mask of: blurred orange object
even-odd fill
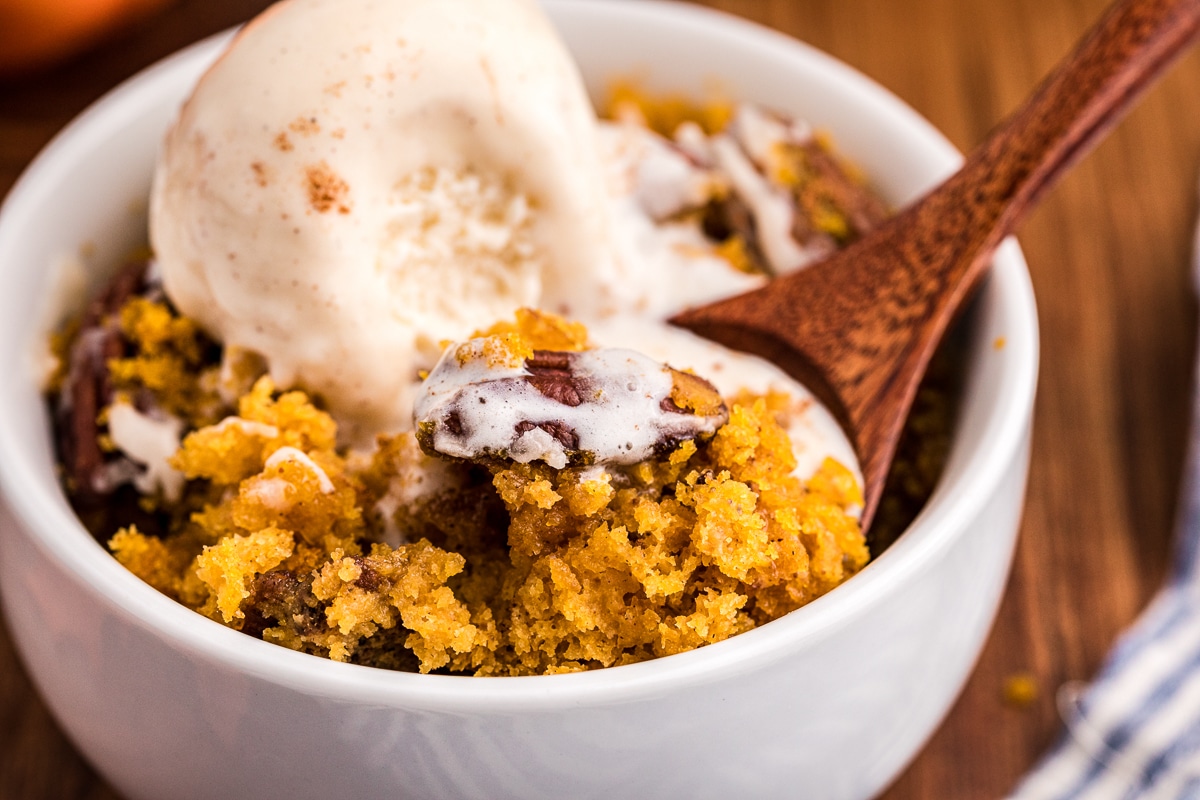
[[[44,67],[87,48],[123,25],[133,22],[168,4],[171,0],[0,0],[0,77],[7,76]]]

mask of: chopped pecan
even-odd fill
[[[354,581],[355,585],[367,591],[376,591],[383,583],[383,578],[378,571],[369,564],[366,559],[360,556],[354,556],[353,560],[360,570],[360,574]]]
[[[514,427],[519,437],[536,428],[546,432],[569,451],[579,450],[579,438],[576,432],[563,421],[553,421],[537,423],[526,421],[521,421]]]
[[[126,354],[126,347],[116,317],[123,305],[132,297],[148,290],[148,264],[144,262],[129,265],[119,272],[110,284],[89,303],[82,320],[81,327],[68,352],[68,370],[55,404],[54,415],[60,460],[65,472],[66,482],[75,503],[84,509],[91,510],[103,503],[114,488],[107,475],[111,459],[100,449],[98,414],[113,401],[113,391],[107,363]]]
[[[544,396],[566,406],[575,407],[583,403],[582,387],[570,369],[570,352],[536,350],[532,358],[526,359],[525,368],[529,373],[528,382]]]
[[[310,583],[303,580],[290,571],[281,570],[258,575],[253,584],[251,598],[246,605],[242,632],[261,638],[263,630],[269,627],[280,626],[300,634],[309,634],[324,629],[324,617],[312,592]]]
[[[533,356],[525,360],[525,368],[532,376],[555,376],[571,378],[571,351],[535,350]]]
[[[241,628],[241,632],[258,639],[262,639],[264,631],[268,628],[273,627],[274,620],[270,619],[265,616],[255,607],[251,607],[244,610],[244,617]]]
[[[452,410],[443,419],[443,423],[448,431],[453,435],[458,436],[463,435],[464,430],[460,412]]]

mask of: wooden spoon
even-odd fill
[[[925,197],[858,242],[815,265],[775,280],[759,290],[679,314],[670,321],[709,339],[768,358],[802,381],[838,416],[856,448],[865,480],[864,530],[873,518],[905,418],[929,359],[954,314],[983,273],[993,250],[1056,179],[1095,143],[1191,40],[1200,26],[1200,0],[1122,0],[1111,7],[1069,57],[1046,78],[1030,98],[971,154],[960,171]]]

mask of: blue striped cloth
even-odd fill
[[[1122,636],[1096,680],[1087,687],[1066,686],[1058,693],[1059,709],[1067,729],[1061,739],[1011,795],[1012,800],[1173,800],[1200,797],[1200,388],[1194,394],[1190,438],[1178,520],[1174,569],[1167,585],[1131,629]],[[1200,387],[1200,363],[1192,386]],[[1200,275],[1200,256],[1194,273]],[[1200,230],[1196,250],[1200,254]]]

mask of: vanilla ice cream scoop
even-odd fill
[[[344,424],[362,435],[411,425],[411,388],[417,368],[432,365],[443,339],[460,339],[523,306],[568,308],[575,289],[593,283],[611,260],[603,179],[595,141],[595,117],[574,63],[534,0],[285,0],[248,25],[199,83],[167,139],[157,169],[151,203],[151,239],[170,299],[220,341],[261,353],[279,385],[299,385],[320,395]]]

